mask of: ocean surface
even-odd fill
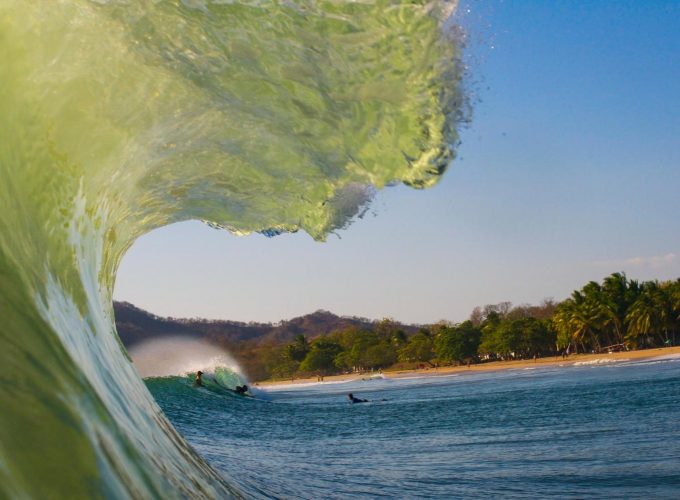
[[[680,357],[649,361],[604,363],[418,378],[354,380],[349,382],[254,388],[255,398],[245,398],[214,388],[193,388],[190,377],[146,378],[146,384],[171,422],[199,453],[244,496],[255,498],[626,498],[680,498]],[[349,404],[346,393],[370,400],[363,404]]]

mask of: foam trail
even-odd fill
[[[209,1],[3,0],[0,9],[0,331],[0,496],[17,498],[222,497],[239,494],[238,485],[225,483],[176,433],[145,388],[115,334],[111,298],[117,268],[124,253],[141,234],[173,222],[197,218],[239,234],[257,231],[270,235],[302,229],[321,241],[329,231],[345,226],[376,190],[398,181],[420,189],[435,184],[453,157],[457,123],[464,115],[458,47],[442,28],[451,3],[399,1]]]

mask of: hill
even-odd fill
[[[225,320],[210,320],[198,318],[186,319],[157,316],[126,302],[114,302],[114,311],[118,333],[124,345],[128,348],[140,342],[165,336],[181,335],[210,341],[222,345],[232,345],[246,343],[254,346],[277,345],[292,342],[296,335],[302,334],[309,340],[331,332],[349,327],[356,327],[362,329],[374,329],[378,321],[363,318],[339,316],[327,311],[319,310],[310,314],[277,323],[240,322]],[[412,325],[396,324],[407,333],[415,333],[420,326]]]

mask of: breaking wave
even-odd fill
[[[303,230],[321,241],[331,231],[344,227],[368,202],[374,190],[399,181],[419,189],[435,184],[453,157],[457,124],[465,115],[458,44],[448,33],[453,3],[388,0],[365,1],[181,0],[170,1],[6,0],[0,4],[0,314],[0,362],[0,497],[239,497],[238,485],[227,483],[188,446],[163,415],[134,368],[115,332],[111,297],[117,269],[124,253],[140,235],[173,222],[198,219],[240,235],[258,231],[267,235]]]

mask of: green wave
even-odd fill
[[[111,301],[116,270],[124,253],[141,234],[176,221],[200,219],[238,234],[304,230],[318,240],[349,222],[375,190],[398,181],[420,189],[435,184],[453,157],[457,124],[464,114],[458,46],[446,33],[445,20],[453,5],[440,2],[396,1],[172,1],[4,0],[0,5],[0,337],[0,497],[220,497],[239,494],[237,485],[227,484],[177,435],[143,385],[116,336]]]

